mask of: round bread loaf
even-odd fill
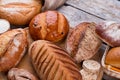
[[[69,25],[67,20],[64,15],[63,15],[60,13],[56,11],[48,11],[41,13],[34,17],[31,21],[29,25],[29,28],[31,36],[34,40],[42,39],[44,40],[48,40],[53,42],[57,42],[63,39],[67,34],[69,30]]]
[[[120,69],[120,47],[116,47],[111,49],[110,50],[107,54],[106,56],[105,63],[108,65],[112,65],[110,66],[116,67]]]
[[[13,67],[15,67],[20,61],[25,53],[27,49],[27,39],[26,32],[22,29],[13,29],[15,30],[11,30],[6,32],[1,35],[0,36],[0,72],[5,71],[7,71]]]
[[[32,61],[34,67],[36,71],[41,79],[42,80],[82,80],[82,77],[79,71],[78,67],[73,60],[64,50],[48,41],[43,40],[40,40],[33,42],[30,47],[29,50],[29,54]]]
[[[115,47],[120,46],[120,34],[119,36],[120,32],[120,23],[119,23],[112,21],[103,21],[105,22],[100,22],[96,27],[96,32],[98,36],[102,41],[106,43],[112,47]]]
[[[42,5],[40,0],[0,0],[0,18],[7,19],[11,24],[16,25],[23,25],[28,24],[31,19],[37,14],[40,12],[41,8]]]

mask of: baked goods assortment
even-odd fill
[[[78,25],[73,29],[72,29],[68,35],[66,42],[66,49],[69,53],[76,61],[77,62],[79,63],[84,60],[89,59],[95,55],[99,49],[101,45],[101,41],[97,38],[95,31],[95,24],[93,23],[88,22],[84,22],[82,23],[81,23]]]
[[[48,0],[1,0],[0,3],[0,36],[0,79],[4,79],[1,76],[4,73],[8,80],[39,80],[37,79],[46,80],[101,80],[102,78],[103,71],[107,74],[109,75],[120,79],[119,74],[120,76],[120,54],[119,50],[120,46],[120,39],[119,32],[120,32],[119,28],[120,24],[116,22],[112,21],[105,21],[97,24],[92,22],[83,22],[71,29],[69,23],[66,18],[63,14],[57,11],[49,11],[41,12],[41,8],[43,8],[43,10],[50,9],[54,9],[58,7],[66,1],[67,0],[61,0],[61,3],[57,5],[52,5],[57,2],[54,0],[51,2]],[[101,62],[103,69],[102,71],[101,66],[97,61],[91,60],[95,55],[96,55],[102,44],[102,42],[103,42],[110,46],[110,48],[105,48],[107,49],[104,55],[103,54],[102,62]],[[29,61],[31,65],[32,69],[37,74],[31,73],[32,71],[27,70],[23,68],[18,67],[20,62],[21,64],[23,59],[24,55],[28,55]],[[10,29],[11,25],[25,25],[29,27],[25,28]],[[64,43],[64,47],[60,47],[59,43],[60,44],[61,44]],[[83,66],[82,67],[78,66],[78,64]]]
[[[48,11],[41,13],[35,16],[31,21],[29,25],[29,29],[31,36],[34,40],[40,40],[38,39],[48,40],[53,42],[57,42],[65,38],[66,37],[69,30],[69,25],[67,20],[64,15],[56,11]]]
[[[96,32],[98,36],[103,42],[107,44],[108,47],[106,49],[102,58],[101,62],[103,69],[103,70],[107,75],[120,79],[120,69],[119,71],[120,67],[120,62],[119,64],[120,60],[119,61],[120,56],[119,49],[120,45],[119,40],[120,42],[120,35],[119,37],[120,30],[119,28],[120,24],[116,22],[112,21],[103,21],[105,22],[100,22],[96,27]]]
[[[68,55],[68,53],[61,48],[48,41],[43,40],[39,40],[34,42],[33,42],[30,47],[29,50],[29,54],[30,56],[35,69],[39,76],[42,80],[82,80],[81,73],[80,75],[78,66],[74,63],[73,59]]]

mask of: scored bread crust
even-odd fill
[[[101,45],[101,42],[97,37],[95,33],[95,24],[93,23],[88,22],[85,22],[81,23],[75,27],[75,28],[70,31],[72,32],[69,32],[66,42],[66,49],[68,52],[76,61],[77,62],[79,63],[80,62],[83,60],[89,59],[94,56],[96,52],[97,52]]]
[[[35,16],[31,21],[29,25],[29,29],[31,36],[34,40],[40,40],[40,39],[44,40],[48,40],[53,42],[57,42],[64,39],[66,37],[69,30],[69,25],[67,20],[64,15],[56,11],[47,11],[42,13],[41,13]]]
[[[42,5],[40,1],[36,0],[0,0],[0,18],[7,19],[11,24],[16,25],[23,25],[28,24],[31,19],[37,14],[40,12]]]
[[[78,66],[77,66],[69,55],[62,49],[55,45],[50,42],[43,40],[40,40],[33,42],[29,50],[29,54],[31,58],[33,65],[40,78],[43,80],[82,80],[81,74],[79,72]]]
[[[1,71],[5,72],[3,71],[7,71],[11,68],[14,67],[18,64],[25,53],[27,49],[27,39],[26,32],[22,29],[13,29],[13,30],[6,32],[1,35],[0,36],[0,73]]]

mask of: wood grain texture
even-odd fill
[[[89,14],[77,9],[70,6],[64,6],[66,5],[63,6],[57,10],[62,13],[63,13],[68,20],[70,24],[71,27],[75,27],[77,25],[81,22],[85,21],[92,22],[98,22],[103,20],[99,18]]]
[[[106,20],[111,20],[120,21],[120,1],[116,0],[67,0],[66,4],[71,5],[73,7],[79,8],[80,9],[91,14],[99,17]]]

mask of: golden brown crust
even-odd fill
[[[106,64],[109,65],[113,66],[114,67],[120,68],[120,47],[116,47],[111,49],[110,50],[107,55],[105,61]]]
[[[63,39],[67,34],[69,30],[69,25],[65,17],[66,16],[64,16],[60,13],[56,11],[46,11],[48,12],[44,12],[39,14],[32,19],[29,25],[29,27],[30,33],[33,39],[36,40],[40,39],[47,40],[55,42],[57,42]]]
[[[120,34],[119,36],[120,30],[120,24],[115,22],[110,21],[107,21],[99,23],[96,27],[96,32],[99,38],[106,43],[111,46],[114,47],[120,46]]]
[[[15,29],[4,33],[1,35],[0,36],[0,71],[6,71],[18,64],[25,52],[27,47],[27,41],[26,32],[22,29]]]
[[[82,23],[81,23],[72,30],[69,34],[67,38],[66,45],[66,49],[71,56],[75,58],[74,59],[78,62],[82,62],[80,61],[91,58],[98,50],[101,45],[101,41],[96,37],[95,30],[95,25],[94,23],[84,22]]]
[[[11,24],[18,25],[24,25],[29,23],[29,22],[35,15],[39,13],[42,5],[40,1],[34,0],[6,0],[8,1],[4,0],[0,0],[0,18],[7,19]]]
[[[8,79],[11,80],[37,80],[35,76],[26,70],[23,69],[13,68],[8,72]]]
[[[80,75],[79,70],[77,66],[69,55],[63,50],[57,46],[47,41],[41,40],[37,40],[39,41],[35,41],[31,46],[29,50],[29,53],[33,64],[35,68],[35,69],[42,80],[82,80],[81,73]]]

